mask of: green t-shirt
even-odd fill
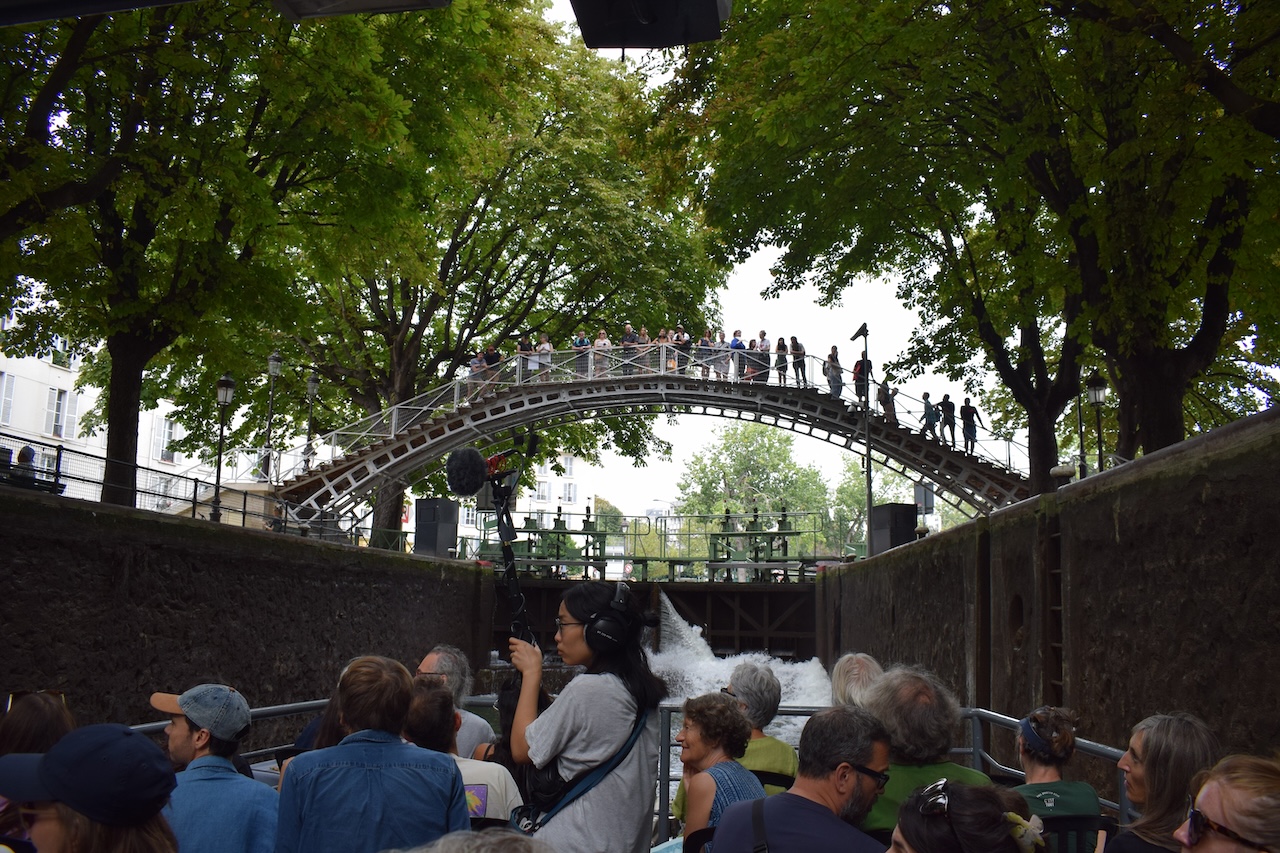
[[[794,777],[798,770],[798,759],[795,749],[782,741],[770,736],[749,740],[744,756],[737,762],[749,770],[756,770],[780,773]],[[686,809],[686,796],[682,780],[672,804],[672,815],[678,820],[685,821]],[[764,788],[767,795],[779,793],[787,789],[767,784]]]
[[[1032,813],[1043,817],[1085,815],[1097,815],[1101,813],[1101,807],[1095,790],[1085,782],[1060,780],[1046,783],[1026,784],[1012,788],[1026,799]],[[1096,845],[1096,831],[1086,843],[1086,850],[1092,850]],[[1057,849],[1057,836],[1051,836],[1054,853]]]
[[[887,771],[891,779],[860,827],[866,832],[892,830],[896,824],[898,811],[901,804],[911,793],[942,778],[971,785],[991,785],[989,777],[977,770],[950,762],[941,762],[927,765],[902,765],[891,763]]]

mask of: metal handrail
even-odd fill
[[[953,756],[969,756],[974,768],[986,773],[996,769],[1002,775],[1026,778],[1023,770],[1002,765],[991,756],[986,747],[984,725],[989,724],[1015,732],[1019,730],[1020,720],[982,708],[961,708],[961,718],[968,721],[969,745],[954,747],[950,750]],[[668,786],[681,780],[682,775],[672,775],[670,758],[672,746],[671,734],[672,716],[681,713],[683,701],[668,700],[659,704],[661,740],[659,754],[659,784]],[[1075,751],[1088,756],[1103,759],[1114,765],[1123,754],[1123,750],[1077,737],[1075,741]],[[1100,804],[1126,818],[1132,813],[1132,807],[1125,793],[1124,774],[1117,766],[1116,770],[1119,802],[1100,798]],[[778,710],[779,716],[810,716],[830,706],[783,705]],[[664,803],[658,808],[658,839],[669,839],[671,818],[668,805]]]

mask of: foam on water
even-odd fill
[[[824,706],[830,703],[831,680],[818,658],[800,662],[784,661],[761,652],[751,652],[724,658],[717,658],[698,628],[684,621],[663,592],[660,596],[661,651],[650,655],[651,667],[667,682],[671,700],[682,701],[687,698],[717,691],[729,684],[731,673],[738,664],[748,661],[768,665],[780,680],[783,705]],[[778,716],[765,732],[796,746],[806,717]]]

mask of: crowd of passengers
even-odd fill
[[[11,695],[0,728],[0,853],[229,853],[373,853],[390,850],[641,853],[651,847],[660,736],[658,707],[668,687],[649,667],[641,632],[656,622],[624,584],[587,582],[565,592],[556,619],[556,649],[565,665],[582,668],[553,701],[542,685],[543,650],[513,637],[509,654],[517,672],[496,695],[501,734],[460,706],[471,687],[467,657],[451,646],[436,646],[412,672],[394,660],[370,654],[346,665],[326,708],[282,759],[277,786],[256,780],[237,752],[251,722],[248,701],[234,688],[213,682],[150,697],[151,706],[168,716],[165,753],[147,736],[117,723],[76,727],[63,695],[49,691]],[[1137,723],[1119,765],[1136,817],[1108,824],[1092,787],[1062,774],[1075,752],[1074,716],[1066,708],[1040,707],[1021,720],[1016,741],[1025,784],[1002,787],[978,770],[949,760],[961,712],[954,694],[932,672],[909,666],[882,667],[865,653],[841,657],[832,671],[832,706],[807,719],[797,749],[763,732],[779,711],[781,685],[767,664],[742,662],[720,692],[685,699],[677,741],[684,773],[670,810],[683,826],[682,836],[655,848],[742,853],[880,853],[1067,853],[1067,849],[1118,853],[1280,851],[1280,759],[1221,754],[1216,736],[1202,721],[1186,713],[1157,714]],[[1093,816],[1063,833],[1073,816]]]

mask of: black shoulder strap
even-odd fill
[[[764,798],[753,801],[752,808],[752,821],[754,840],[753,853],[768,853],[768,847],[764,824]]]

